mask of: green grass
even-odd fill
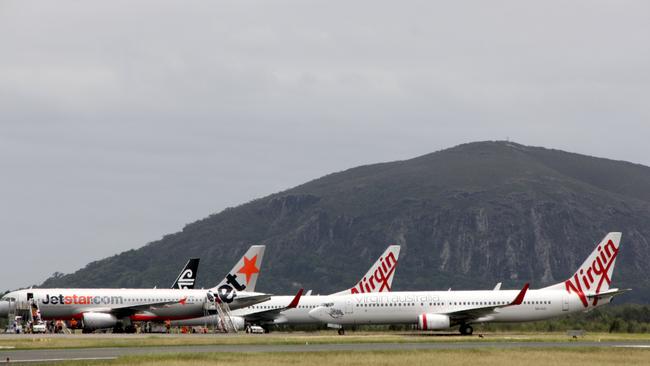
[[[609,365],[646,365],[650,363],[650,350],[612,348],[614,349],[586,348],[556,349],[532,349],[528,348],[512,349],[497,349],[437,350],[391,351],[349,351],[294,353],[229,353],[179,354],[122,357],[111,361],[75,361],[60,363],[58,365],[105,365],[109,366],[130,365],[196,366],[211,365],[246,366],[268,366],[298,364],[314,366],[352,365],[358,366],[405,365],[441,365],[460,366],[470,365],[474,366],[493,365],[505,366],[509,365],[544,366],[555,365],[586,366]]]
[[[474,336],[461,336],[451,333],[407,332],[349,332],[344,336],[339,336],[333,331],[303,333],[301,332],[289,333],[276,332],[264,335],[248,335],[244,334],[230,335],[105,335],[98,334],[92,335],[59,336],[55,335],[50,336],[26,335],[20,336],[0,337],[0,346],[18,349],[44,349],[118,347],[143,347],[166,346],[207,345],[249,345],[253,344],[284,345],[303,344],[307,341],[311,344],[352,343],[400,343],[423,342],[513,342],[543,342],[572,341],[565,332],[545,333],[525,333],[521,332],[505,333],[483,333],[485,338],[479,338],[476,332]],[[650,334],[604,333],[588,333],[579,340],[586,341],[650,341]]]

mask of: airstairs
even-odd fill
[[[232,321],[230,308],[227,303],[221,301],[219,297],[214,295],[212,292],[207,292],[206,299],[204,306],[204,316],[206,320],[206,328],[208,325],[208,321],[210,321],[214,331],[215,332],[219,331],[225,333],[237,333],[237,330]]]

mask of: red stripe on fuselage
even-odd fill
[[[130,320],[135,321],[154,321],[177,320],[182,320],[194,318],[190,316],[160,316],[156,315],[138,314],[137,314],[129,316]]]

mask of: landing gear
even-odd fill
[[[345,335],[345,329],[343,328],[339,328],[337,332],[338,332],[338,335]]]
[[[124,328],[124,332],[127,333],[131,334],[136,333],[136,327],[132,325],[129,325]]]
[[[471,325],[467,324],[462,324],[459,328],[460,333],[463,335],[471,335],[473,332],[473,328]]]

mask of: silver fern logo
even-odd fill
[[[181,289],[187,289],[190,287],[194,286],[195,280],[193,271],[190,269],[186,269],[179,277],[178,283],[178,287]]]

